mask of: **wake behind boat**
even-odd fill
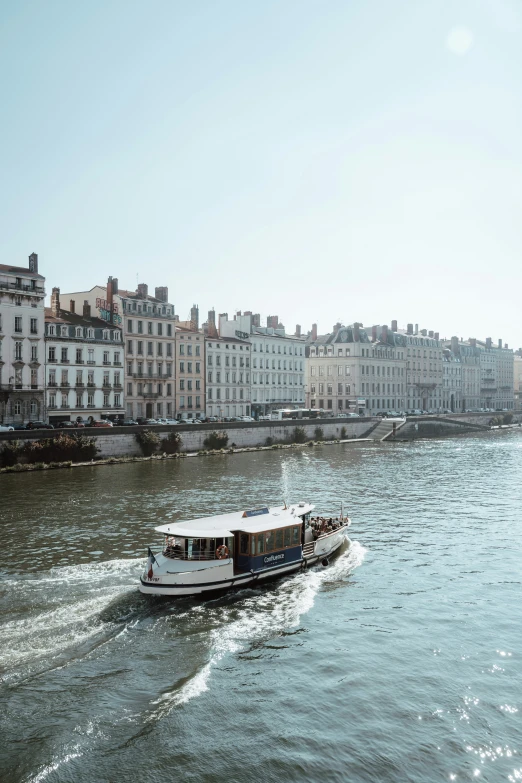
[[[149,594],[182,596],[241,587],[293,572],[321,561],[325,562],[346,541],[350,519],[342,514],[337,517],[312,517],[313,506],[302,502],[290,506],[257,508],[159,526],[155,530],[165,536],[164,550],[159,554],[153,554],[150,549],[147,569],[140,579],[140,592]]]

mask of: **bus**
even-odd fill
[[[299,409],[279,409],[271,411],[270,416],[272,420],[288,420],[311,419],[324,418],[329,415],[322,409],[307,409],[301,408]]]

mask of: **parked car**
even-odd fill
[[[212,416],[208,417],[206,421],[209,423],[218,422],[218,417],[217,417]]]
[[[359,418],[360,416],[360,414],[355,412],[351,412],[345,415],[349,418]]]
[[[111,421],[104,419],[100,419],[102,420],[94,420],[91,425],[92,427],[99,428],[104,428],[113,427],[113,423]]]
[[[35,429],[54,429],[54,426],[52,424],[46,423],[42,421],[31,421],[26,425],[26,429],[30,430]]]
[[[137,424],[142,426],[145,425],[149,426],[156,425],[157,421],[154,419],[143,417],[137,417],[136,420]]]
[[[27,428],[25,424],[18,423],[14,423],[16,424],[11,425],[15,431],[26,430]]]
[[[0,432],[14,431],[14,426],[10,425],[0,425]]]
[[[117,426],[136,426],[139,424],[138,423],[135,419],[131,418],[125,418],[123,419],[118,419],[113,423]]]

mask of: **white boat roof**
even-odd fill
[[[175,522],[156,527],[154,531],[167,535],[178,536],[184,538],[212,538],[231,537],[234,531],[243,531],[251,533],[292,526],[298,521],[298,517],[313,510],[314,506],[307,503],[299,503],[283,507],[279,506],[270,508],[266,507],[248,510],[244,510],[186,521]]]

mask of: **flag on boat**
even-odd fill
[[[157,561],[152,551],[149,546],[148,551],[148,570],[147,575],[149,579],[152,579],[153,575],[153,570],[152,565],[154,562],[157,566]]]

